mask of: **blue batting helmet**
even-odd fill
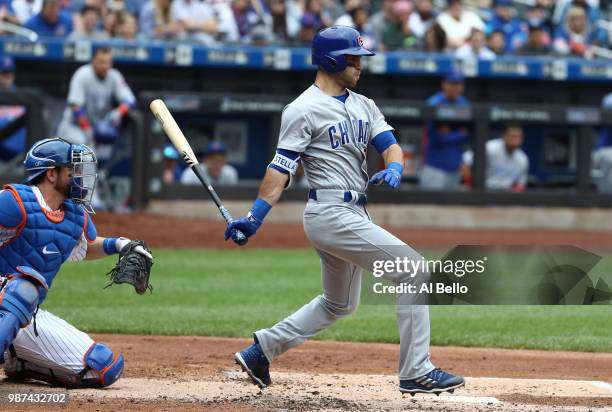
[[[26,183],[30,183],[48,170],[57,167],[70,167],[72,179],[70,194],[71,199],[80,204],[87,210],[92,212],[90,204],[97,179],[97,159],[92,149],[84,144],[72,144],[62,138],[51,138],[36,142],[28,152],[24,161],[26,173]]]
[[[332,73],[338,73],[343,71],[347,66],[345,55],[372,56],[376,54],[369,50],[363,48],[363,41],[358,31],[353,28],[346,26],[331,26],[320,31],[314,36],[312,47],[312,63],[318,66],[327,72]]]

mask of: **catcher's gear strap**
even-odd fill
[[[119,379],[123,373],[124,365],[124,359],[121,353],[114,354],[112,350],[105,344],[100,342],[95,342],[84,355],[85,373],[89,370],[97,371],[99,375],[97,379],[81,379],[82,387],[105,387],[110,385]]]

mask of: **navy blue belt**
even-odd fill
[[[342,202],[355,204],[361,206],[365,205],[367,202],[367,197],[365,194],[356,192],[328,189],[310,189],[308,193],[308,198],[317,201],[334,203],[332,202]]]

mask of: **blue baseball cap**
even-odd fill
[[[14,60],[9,56],[2,56],[4,57],[0,57],[0,72],[11,72],[15,71],[15,67]]]
[[[180,157],[178,152],[173,146],[167,145],[166,145],[163,150],[163,156],[168,159],[179,160]]]
[[[218,154],[225,154],[227,151],[225,144],[221,141],[210,141],[207,145],[206,149],[204,153],[205,156],[209,155]]]
[[[453,67],[453,68],[446,72],[445,76],[444,77],[444,81],[450,82],[453,83],[460,83],[464,82],[465,78],[461,70],[457,67]]]

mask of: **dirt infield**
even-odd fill
[[[595,250],[612,249],[612,232],[598,231],[542,230],[453,230],[413,228],[393,228],[392,232],[407,243],[415,247],[446,247],[458,245],[523,245],[534,246],[557,245],[572,245]],[[102,236],[119,233],[127,237],[144,239],[153,247],[182,248],[232,248],[237,246],[223,240],[225,225],[219,220],[185,219],[141,213],[122,215],[112,215],[105,213],[99,213],[94,217],[99,232]],[[309,248],[310,246],[301,226],[297,224],[289,224],[267,223],[249,243],[249,248]]]
[[[326,342],[311,341],[287,353],[272,365],[273,385],[261,391],[250,383],[232,360],[233,353],[248,344],[248,340],[224,338],[144,336],[134,335],[96,335],[96,339],[106,342],[116,349],[124,352],[126,359],[125,377],[106,390],[78,390],[69,392],[71,408],[88,411],[127,410],[251,410],[255,408],[266,410],[392,410],[493,411],[612,410],[612,354],[605,354],[443,347],[432,347],[432,358],[438,366],[466,376],[466,388],[438,397],[428,395],[402,396],[397,389],[396,373],[398,345],[388,344]],[[21,392],[46,390],[42,385],[3,383],[2,388]],[[22,405],[17,410],[44,410],[35,405]]]

